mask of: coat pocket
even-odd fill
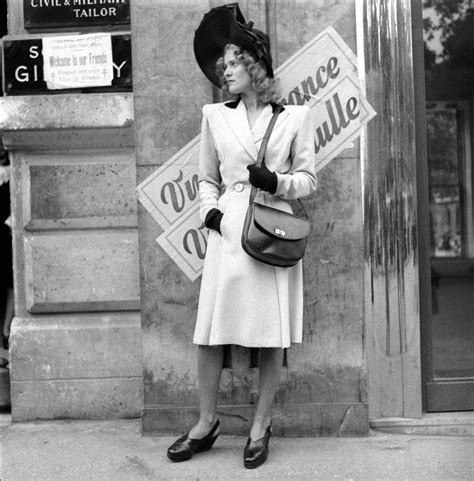
[[[227,229],[226,225],[229,217],[230,205],[228,204],[225,210],[221,219],[220,229],[222,237],[228,237],[227,233]]]

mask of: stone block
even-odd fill
[[[133,94],[121,93],[84,94],[17,96],[4,97],[0,99],[0,130],[15,131],[78,129],[127,128],[132,126],[134,117],[133,106]]]
[[[139,417],[142,406],[142,377],[128,377],[126,378],[96,379],[74,379],[39,381],[11,381],[12,409],[12,421],[23,421],[57,419],[99,419],[130,418]]]
[[[273,428],[275,435],[288,437],[297,436],[365,436],[369,432],[368,409],[367,403],[342,403],[316,403],[275,405],[272,412]],[[198,420],[199,412],[197,407],[184,407],[180,408],[167,406],[162,407],[146,406],[143,411],[142,418],[142,424],[143,434],[152,436],[183,433]],[[248,436],[256,406],[252,405],[234,405],[230,406],[218,406],[218,416],[221,421],[221,429],[224,434],[233,435]]]
[[[202,104],[212,102],[212,87],[202,73],[195,60],[192,39],[194,30],[209,7],[209,2],[202,0],[188,0],[184,9],[173,3],[166,0],[143,0],[139,2],[131,2],[132,54],[134,89],[134,103],[136,115],[135,130],[137,165],[162,165],[199,133]]]
[[[24,15],[23,2],[19,2],[14,0],[8,0],[8,31],[9,35],[16,35],[23,34],[23,35],[28,33],[24,28]]]
[[[100,94],[77,94],[14,96],[0,98],[0,128],[4,145],[11,150],[44,150],[67,149],[86,149],[110,147],[114,148],[134,146],[133,128],[134,124],[133,93],[102,93]]]
[[[59,149],[86,149],[116,148],[133,147],[134,143],[134,134],[132,126],[125,128],[74,129],[20,131],[7,131],[2,134],[2,140],[5,146],[12,150],[19,149],[39,151],[51,150],[52,148]],[[1,98],[0,100],[0,110],[1,108]]]
[[[91,231],[80,233],[60,233],[37,236],[24,236],[26,305],[29,312],[99,311],[110,310],[139,310],[138,240],[136,232]]]
[[[300,404],[321,403],[356,402],[365,401],[367,396],[365,384],[361,378],[363,374],[363,369],[359,364],[338,366],[331,363],[318,366],[304,366],[299,363],[284,371],[280,388],[275,401],[279,404],[287,404],[291,403]],[[290,364],[292,359],[291,352],[287,352]]]
[[[421,418],[393,417],[387,417],[370,420],[370,428],[375,431],[396,434],[412,435],[447,436],[474,436],[474,413],[471,411],[448,412],[424,413]]]
[[[133,150],[124,150],[95,152],[92,158],[90,153],[47,154],[33,155],[23,154],[19,159],[22,163],[23,222],[26,229],[30,230],[47,229],[69,229],[117,227],[135,227],[137,223],[136,218],[136,198],[134,192],[136,178]]]
[[[136,312],[125,312],[121,313],[68,315],[21,319],[15,317],[12,327],[10,342],[12,381],[30,381],[89,378],[142,377],[140,315]]]

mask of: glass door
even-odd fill
[[[426,411],[474,410],[474,282],[473,177],[474,71],[474,7],[469,0],[424,0],[423,5],[424,49],[426,100],[426,132],[428,167],[428,189],[429,207],[428,212],[430,229],[429,238],[424,241],[431,254],[431,289],[432,299],[431,314],[428,318],[429,328],[425,330],[430,339],[422,339],[426,346],[424,350]]]

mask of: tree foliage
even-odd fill
[[[434,66],[435,63],[442,63],[449,66],[474,68],[474,0],[424,0],[423,5],[425,9],[433,9],[437,17],[435,22],[432,16],[425,16],[423,20],[423,25],[426,36],[425,45],[425,64],[428,68]],[[437,62],[437,55],[435,51],[429,47],[429,41],[434,39],[436,34],[439,38],[442,49]]]

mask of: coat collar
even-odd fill
[[[236,109],[239,104],[241,99],[240,100],[240,97],[234,101],[230,101],[225,103],[224,105],[229,108],[234,109]],[[270,104],[272,108],[272,112],[274,112],[278,105],[278,104],[271,102]],[[283,106],[281,111],[282,113],[285,109]]]
[[[264,111],[255,124],[252,132],[249,125],[247,115],[245,104],[239,100],[228,102],[224,104],[226,108],[221,111],[227,124],[249,155],[255,160],[258,158],[258,149],[256,143],[262,140],[272,115],[278,104],[271,103],[271,110]],[[280,123],[287,114],[283,109],[279,115],[275,127]]]

